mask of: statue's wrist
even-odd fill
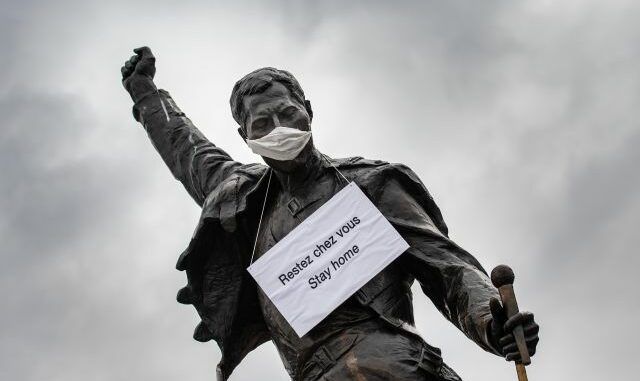
[[[129,93],[134,103],[137,103],[143,98],[150,93],[158,91],[153,81],[150,77],[143,75],[138,74],[134,74],[130,77],[129,77],[125,83],[125,88]]]

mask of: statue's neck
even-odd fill
[[[282,172],[274,169],[274,174],[278,180],[283,191],[290,194],[298,192],[314,181],[317,176],[323,169],[322,161],[323,159],[322,155],[315,147],[310,154],[308,159],[296,169],[290,172]]]

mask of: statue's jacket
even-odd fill
[[[190,243],[177,262],[177,269],[186,272],[187,285],[178,291],[177,299],[180,303],[194,305],[201,320],[195,329],[194,339],[204,342],[214,339],[221,349],[222,358],[218,366],[218,377],[225,380],[249,352],[271,338],[258,303],[256,284],[247,270],[266,189],[269,167],[259,164],[245,165],[235,161],[224,151],[206,139],[177,106],[166,91],[158,90],[134,98],[134,117],[143,124],[153,144],[173,174],[202,208],[201,216]],[[490,320],[489,299],[498,296],[485,271],[475,258],[448,238],[448,231],[439,209],[423,184],[413,171],[404,165],[353,157],[345,159],[330,159],[343,175],[358,185],[409,244],[410,248],[393,263],[394,271],[382,271],[353,295],[359,302],[372,308],[383,320],[401,329],[414,332],[410,285],[415,279],[440,312],[467,336],[488,352],[497,353],[487,336]]]

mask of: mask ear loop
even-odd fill
[[[350,182],[338,169],[329,159],[324,153],[321,153],[322,157],[329,163],[344,180],[346,182],[347,186]]]
[[[257,228],[256,235],[254,242],[254,244],[250,261],[250,266],[253,262],[253,261],[257,244],[257,241],[259,236],[261,224],[263,218],[263,214],[265,209],[267,199],[269,191],[271,179],[273,171],[270,167],[269,170],[269,175],[267,187],[260,216],[259,223]]]

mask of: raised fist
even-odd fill
[[[139,82],[138,79],[144,78],[146,81],[153,80],[156,70],[155,65],[155,58],[149,47],[144,46],[133,50],[135,54],[127,61],[121,69],[122,77],[122,82],[126,90],[132,93],[132,86],[134,82]]]

